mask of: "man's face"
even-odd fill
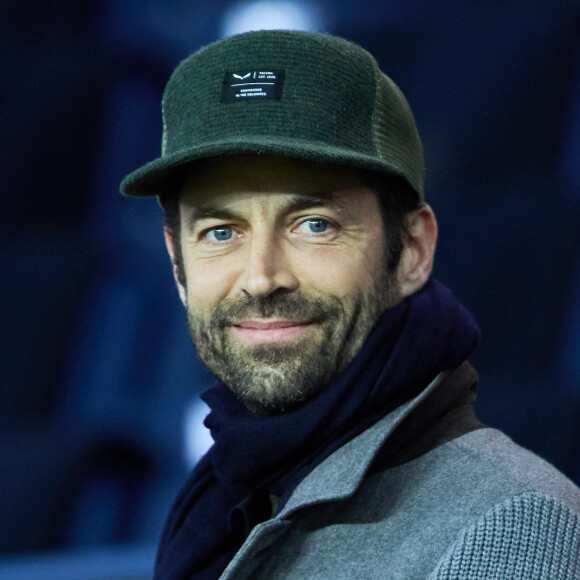
[[[377,195],[362,184],[353,172],[342,168],[272,156],[242,155],[210,159],[199,163],[183,190],[180,204],[182,249],[187,287],[181,289],[187,312],[190,331],[197,352],[215,376],[228,385],[251,411],[261,414],[283,413],[303,404],[320,392],[355,356],[382,312],[400,300],[395,275],[387,273],[383,227]]]

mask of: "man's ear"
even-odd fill
[[[164,228],[164,234],[166,247],[172,263],[174,280],[175,280],[180,298],[183,304],[186,305],[186,289],[181,283],[179,279],[178,272],[178,268],[176,263],[175,254],[175,250],[173,234],[166,228]]]
[[[438,231],[436,219],[432,209],[428,204],[423,204],[419,209],[412,212],[408,215],[408,233],[403,240],[404,246],[397,272],[397,278],[400,292],[403,297],[409,296],[423,286],[429,277],[432,270]]]

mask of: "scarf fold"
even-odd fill
[[[228,529],[229,514],[252,490],[261,489],[281,496],[280,509],[303,478],[331,453],[403,403],[420,393],[438,373],[459,366],[475,348],[480,333],[471,314],[459,303],[450,290],[431,278],[421,290],[385,312],[357,355],[329,387],[305,405],[289,413],[269,417],[256,415],[248,411],[225,385],[218,383],[201,396],[212,409],[205,422],[216,442],[195,468],[178,497],[168,518],[158,552],[155,578],[166,580],[208,580],[218,578],[241,545],[242,540]]]

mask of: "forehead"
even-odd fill
[[[315,197],[331,201],[339,201],[341,192],[351,192],[355,190],[368,190],[360,172],[345,167],[271,155],[246,154],[209,158],[196,163],[185,181],[180,200],[187,205],[199,206],[227,201],[243,203],[249,194],[284,194]],[[356,204],[356,196],[350,195],[350,202]]]

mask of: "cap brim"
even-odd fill
[[[120,186],[121,193],[127,196],[157,196],[177,191],[181,185],[193,162],[206,158],[225,155],[249,153],[278,155],[375,171],[391,175],[402,176],[400,168],[386,160],[380,160],[375,156],[367,155],[344,148],[330,146],[326,144],[287,138],[279,139],[268,136],[249,137],[245,136],[240,138],[230,137],[226,140],[211,142],[161,157],[150,162],[126,176]]]

